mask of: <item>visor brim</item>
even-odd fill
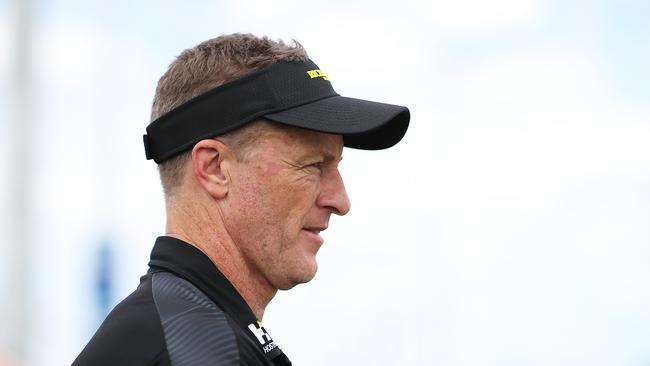
[[[277,112],[266,114],[262,116],[272,121],[296,127],[322,132],[343,135],[345,147],[369,150],[378,150],[388,148],[396,144],[402,139],[408,128],[410,117],[408,108],[401,106],[339,96],[333,96],[313,102]]]

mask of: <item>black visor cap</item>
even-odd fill
[[[406,107],[339,96],[333,89],[327,76],[311,61],[301,62],[280,62],[218,87],[190,100],[154,121],[148,126],[144,141],[147,158],[160,163],[189,149],[198,141],[226,133],[257,119],[261,118],[291,126],[322,132],[342,135],[346,147],[370,150],[385,149],[398,143],[406,133],[410,117],[409,111]]]

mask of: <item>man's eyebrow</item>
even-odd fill
[[[340,162],[343,158],[342,154],[337,156],[328,152],[323,152],[323,157],[325,161],[325,162],[336,161]]]
[[[339,162],[342,160],[342,152],[338,154],[333,152],[328,149],[319,149],[303,153],[295,161],[308,161],[316,159],[322,160],[324,162],[330,162],[334,161]]]

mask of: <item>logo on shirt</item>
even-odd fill
[[[269,334],[262,325],[260,321],[255,322],[248,325],[249,330],[254,334],[262,346],[265,353],[269,352],[276,348],[277,346]]]

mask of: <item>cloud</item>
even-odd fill
[[[467,33],[474,33],[482,31],[535,24],[540,19],[542,2],[537,0],[505,0],[489,1],[471,0],[449,1],[439,0],[441,1],[412,1],[407,3],[414,7],[420,17],[427,20],[434,30],[452,34]]]
[[[642,122],[649,117],[643,109],[614,100],[610,93],[610,77],[594,56],[560,49],[544,49],[534,53],[510,54],[492,60],[469,70],[455,71],[439,78],[434,94],[435,108],[422,108],[435,123],[412,126],[420,131],[413,137],[431,153],[431,167],[421,181],[432,182],[440,200],[458,208],[488,206],[496,200],[523,199],[541,202],[565,189],[574,189],[595,180],[614,179],[623,176],[633,179],[641,179],[650,175],[650,148],[644,141],[650,137],[650,126]],[[512,204],[523,204],[515,200]]]
[[[465,33],[533,24],[538,21],[542,13],[542,0],[499,0],[486,2],[477,0],[435,1],[405,0],[396,7],[394,1],[334,1],[325,5],[317,1],[308,1],[284,0],[277,2],[257,1],[227,3],[225,10],[228,14],[227,19],[237,19],[237,24],[263,29],[304,30],[309,28],[319,31],[326,29],[325,35],[341,31],[339,20],[353,15],[356,20],[356,27],[344,28],[349,31],[362,31],[367,29],[373,18],[382,19],[382,25],[372,29],[382,35],[398,32],[405,26],[437,32]],[[324,23],[317,26],[314,21]],[[308,27],[296,26],[301,23]],[[349,37],[354,37],[354,33],[349,33]]]

